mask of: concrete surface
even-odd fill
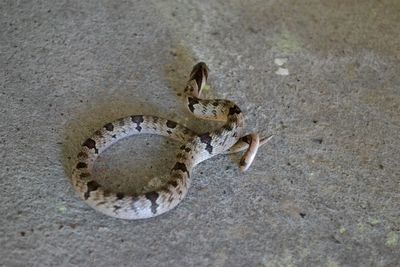
[[[398,266],[400,259],[400,139],[400,5],[399,1],[155,1],[18,1],[10,0],[0,2],[0,83],[1,87],[0,110],[1,185],[0,208],[0,266]],[[182,88],[192,65],[199,60],[207,62],[210,68],[210,87],[205,91],[208,97],[228,98],[237,102],[246,114],[247,130],[276,135],[268,146],[262,148],[252,168],[247,173],[239,173],[237,166],[238,156],[220,156],[201,164],[195,170],[189,195],[176,209],[160,217],[143,221],[124,221],[103,216],[90,208],[77,197],[69,181],[71,165],[81,142],[98,127],[111,120],[124,116],[141,113],[160,115],[177,120],[199,131],[204,131],[215,124],[200,123],[188,114],[175,94]],[[167,172],[178,144],[156,137],[146,136],[123,141],[106,152],[99,160],[96,170],[101,181],[111,188],[120,187],[129,193],[139,190],[153,177]]]

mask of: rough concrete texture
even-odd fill
[[[0,228],[0,266],[398,266],[400,259],[400,138],[400,1],[260,1],[96,1],[10,1],[0,2],[0,86],[1,209]],[[200,59],[210,66],[210,86],[205,93],[207,97],[227,98],[236,101],[246,114],[247,132],[257,131],[265,135],[275,135],[269,144],[261,149],[249,172],[239,173],[237,163],[240,155],[220,156],[202,163],[195,169],[189,194],[177,208],[163,216],[141,221],[127,221],[111,218],[94,211],[78,198],[70,183],[70,171],[81,142],[104,123],[131,114],[153,114],[177,120],[200,132],[216,126],[211,123],[202,123],[190,116],[176,95],[183,87],[193,64]],[[153,176],[167,174],[178,144],[160,137],[144,136],[121,141],[103,154],[96,167],[99,181],[111,188],[132,192],[140,190]]]

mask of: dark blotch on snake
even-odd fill
[[[177,187],[178,183],[177,181],[170,181],[168,184],[172,185],[173,187]]]
[[[134,115],[136,116],[131,116],[132,123],[133,122],[139,124],[143,122],[144,120],[143,116],[141,115]]]
[[[167,130],[167,132],[170,136],[172,133],[172,131],[168,130]]]
[[[85,200],[87,200],[89,198],[90,194],[90,192],[97,190],[100,186],[97,182],[92,180],[93,181],[89,181],[86,185],[87,185],[87,190],[84,195]]]
[[[185,161],[187,158],[187,157],[186,153],[177,153],[176,158],[181,161]]]
[[[121,199],[124,198],[124,194],[120,192],[119,192],[115,194],[117,195],[116,196],[119,201]]]
[[[188,107],[191,112],[194,112],[194,105],[199,103],[199,102],[196,98],[188,97],[188,101],[189,101]]]
[[[158,205],[159,206],[156,202],[158,198],[159,194],[156,192],[149,192],[145,194],[145,196],[151,203],[151,210],[153,214],[156,214],[157,210]]]
[[[228,115],[240,114],[241,112],[240,108],[236,105],[235,105],[229,109],[229,113]]]
[[[204,133],[199,136],[202,143],[206,144],[206,146],[205,150],[207,150],[211,155],[213,148],[211,145],[211,143],[212,139],[209,133]]]
[[[223,127],[228,131],[232,131],[233,130],[233,126],[231,124],[227,124]]]
[[[167,124],[166,122],[167,127],[172,129],[176,127],[177,125],[177,123],[173,121],[169,120],[167,120]]]
[[[77,169],[80,169],[87,168],[87,164],[83,162],[79,162],[76,166]]]
[[[85,146],[89,148],[90,149],[95,149],[95,153],[97,154],[98,153],[98,149],[96,147],[96,143],[93,139],[89,138],[81,145],[84,146]]]
[[[186,172],[188,176],[189,177],[190,177],[189,172],[185,164],[180,162],[177,162],[172,169],[172,171],[177,170],[181,170],[182,172]]]
[[[87,153],[81,151],[81,152],[78,153],[78,158],[84,158],[84,159],[88,158],[88,157]]]
[[[116,134],[114,134],[113,133],[112,138],[116,138]]]
[[[132,123],[133,122],[137,124],[137,125],[136,129],[140,132],[142,128],[140,125],[144,120],[143,116],[141,115],[134,115],[136,116],[131,116]]]
[[[81,173],[80,176],[80,178],[86,178],[91,176],[91,174],[89,173]]]
[[[114,129],[114,127],[112,123],[108,123],[104,125],[104,128],[108,131],[113,131]]]
[[[192,92],[193,92],[194,88],[190,85],[187,85],[184,90],[185,93]]]

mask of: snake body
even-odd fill
[[[206,83],[208,75],[208,69],[205,63],[201,62],[194,66],[184,91],[185,105],[194,116],[209,120],[221,121],[226,122],[222,127],[214,131],[198,134],[174,121],[155,116],[135,115],[119,119],[106,124],[83,143],[77,158],[77,163],[72,170],[72,184],[83,200],[93,208],[107,215],[124,219],[142,219],[157,216],[174,208],[187,194],[191,179],[190,175],[193,168],[201,162],[219,154],[235,153],[239,151],[247,149],[240,162],[240,168],[245,171],[253,160],[259,146],[265,143],[268,139],[260,140],[256,133],[241,137],[244,119],[240,108],[234,103],[228,100],[218,99],[200,99],[201,92]],[[154,134],[168,137],[183,143],[176,156],[176,160],[170,172],[170,176],[167,183],[156,190],[137,195],[130,195],[119,192],[112,192],[106,189],[93,179],[93,166],[96,159],[103,151],[113,144],[126,137],[141,134]]]

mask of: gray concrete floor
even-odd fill
[[[1,194],[0,199],[0,266],[398,266],[400,259],[400,139],[400,1],[124,1],[10,1],[0,2],[0,93]],[[202,132],[214,125],[193,119],[175,95],[183,86],[192,65],[199,60],[207,62],[210,68],[210,86],[205,92],[207,97],[227,98],[236,101],[245,112],[248,132],[258,131],[264,135],[275,134],[273,140],[260,151],[252,168],[247,173],[239,173],[237,166],[238,156],[220,156],[202,163],[195,169],[189,194],[177,208],[163,216],[141,221],[125,221],[104,216],[94,211],[78,198],[70,183],[70,169],[81,142],[98,127],[116,118],[139,113],[159,115],[179,121]],[[103,154],[96,168],[98,179],[111,188],[120,187],[129,193],[139,189],[153,176],[167,173],[178,145],[159,137],[145,136],[122,141]]]

